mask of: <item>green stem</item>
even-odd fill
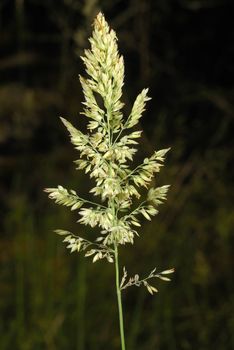
[[[129,120],[132,115],[133,114],[130,114],[122,127],[114,141],[113,145],[115,145],[115,144],[118,140],[122,133],[124,131]]]
[[[123,316],[122,304],[121,295],[120,283],[119,276],[118,254],[118,248],[116,243],[115,246],[115,262],[116,280],[116,288],[118,305],[119,317],[120,336],[121,338],[121,349],[123,350],[127,349],[125,347],[124,325]]]

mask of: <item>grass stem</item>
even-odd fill
[[[125,350],[125,343],[124,326],[123,315],[122,304],[121,293],[119,276],[119,272],[118,253],[118,247],[116,243],[115,248],[115,263],[116,281],[116,288],[118,305],[119,317],[120,336],[121,338],[121,350]]]

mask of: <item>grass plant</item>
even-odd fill
[[[139,236],[140,218],[143,217],[148,220],[158,213],[158,207],[166,198],[169,185],[149,188],[154,175],[160,171],[169,148],[156,151],[133,169],[130,165],[137,150],[138,141],[142,132],[135,129],[145,109],[146,103],[150,98],[148,94],[148,89],[143,89],[136,98],[129,116],[125,117],[123,113],[122,90],[124,82],[124,61],[118,50],[116,33],[109,26],[103,14],[99,13],[95,19],[93,33],[90,39],[91,48],[84,51],[83,61],[86,68],[87,77],[79,76],[84,95],[84,109],[82,113],[88,120],[86,135],[64,118],[60,118],[70,134],[72,143],[79,152],[79,159],[75,161],[77,169],[82,170],[94,181],[94,185],[90,192],[95,199],[82,198],[74,189],[67,189],[60,185],[54,188],[46,188],[49,198],[62,205],[68,207],[73,211],[78,211],[79,217],[78,223],[100,228],[100,234],[94,241],[87,239],[67,230],[59,229],[54,232],[63,237],[68,249],[72,252],[84,252],[85,257],[91,257],[93,262],[103,259],[115,266],[115,282],[118,308],[121,345],[122,350],[126,350],[124,330],[124,323],[122,303],[122,292],[130,286],[144,286],[151,295],[158,291],[151,281],[158,278],[164,281],[170,281],[167,275],[173,273],[175,269],[168,269],[158,273],[155,267],[145,278],[140,278],[138,274],[132,277],[128,277],[127,269],[123,266],[123,275],[120,277],[119,251],[121,246],[129,243],[133,245],[135,237]],[[144,188],[148,191],[144,197],[140,188]]]

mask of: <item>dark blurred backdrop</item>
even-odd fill
[[[58,117],[62,115],[84,130],[85,118],[79,115],[83,98],[77,75],[85,71],[79,56],[88,44],[93,18],[101,8],[107,19],[118,35],[120,52],[124,55],[126,68],[125,95],[125,112],[128,113],[136,95],[144,87],[149,86],[152,98],[140,124],[144,131],[140,149],[135,160],[136,164],[156,149],[172,147],[165,166],[155,182],[159,184],[172,184],[168,200],[152,223],[143,222],[141,237],[137,238],[134,246],[126,246],[121,252],[121,260],[131,275],[137,273],[144,275],[155,266],[161,269],[175,266],[176,272],[171,283],[157,283],[159,293],[152,298],[144,289],[128,289],[124,295],[124,304],[128,350],[234,350],[233,228],[234,224],[233,199],[233,164],[234,66],[234,1],[216,0],[37,0],[0,0],[0,7],[0,184],[1,212],[0,231],[0,349],[31,350],[119,350],[118,320],[114,286],[114,270],[112,265],[101,262],[94,264],[77,254],[70,255],[60,238],[51,231],[57,228],[71,229],[81,235],[93,237],[92,231],[76,224],[77,214],[53,204],[43,192],[43,188],[60,184],[86,194],[91,184],[82,173],[75,171],[72,161],[78,158]]]

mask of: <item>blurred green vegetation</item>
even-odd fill
[[[170,284],[158,283],[159,293],[153,298],[142,289],[128,289],[124,296],[125,319],[128,350],[178,350],[230,350],[234,348],[233,228],[234,224],[233,199],[233,118],[234,114],[233,87],[234,30],[232,24],[233,2],[223,0],[137,0],[133,1],[65,0],[54,1],[22,0],[3,0],[0,4],[1,47],[0,66],[0,170],[1,215],[0,228],[0,349],[32,350],[82,350],[119,349],[118,322],[114,286],[113,265],[101,263],[92,264],[81,256],[68,253],[61,241],[52,231],[57,228],[72,229],[82,235],[94,237],[95,233],[77,224],[76,214],[52,204],[43,193],[43,188],[59,184],[76,189],[82,194],[88,192],[90,183],[84,175],[75,171],[72,163],[77,157],[58,118],[62,114],[84,130],[85,120],[79,113],[83,97],[77,74],[84,71],[79,55],[88,44],[91,23],[98,10],[102,9],[118,34],[120,51],[125,57],[126,70],[125,99],[127,114],[134,98],[141,88],[149,85],[152,99],[142,121],[144,132],[140,149],[136,158],[136,163],[155,149],[171,146],[172,150],[165,167],[156,181],[161,184],[172,183],[168,200],[152,223],[144,222],[140,237],[133,246],[126,246],[121,252],[122,264],[127,266],[130,274],[138,273],[144,275],[155,266],[161,269],[175,266],[176,272]]]

